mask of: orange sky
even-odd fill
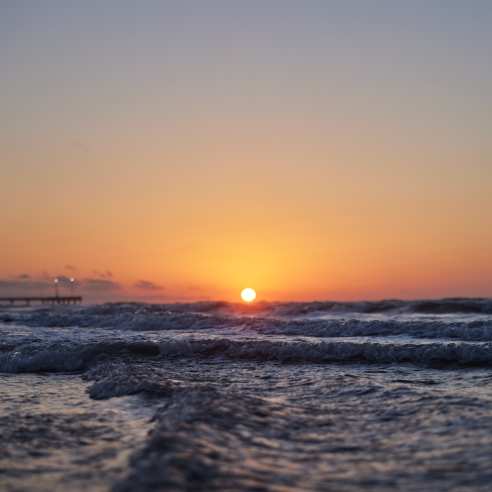
[[[443,18],[438,9],[410,18],[398,11],[386,11],[387,25],[352,24],[356,14],[341,7],[328,14],[314,5],[281,18],[253,3],[246,13],[222,6],[217,12],[180,12],[182,28],[169,25],[168,11],[138,12],[136,26],[129,12],[109,12],[104,24],[91,6],[52,10],[9,7],[2,72],[7,74],[0,96],[3,109],[0,154],[1,213],[0,218],[0,296],[13,289],[43,289],[36,283],[57,275],[76,276],[91,298],[142,298],[152,300],[215,298],[236,300],[242,286],[256,287],[260,300],[385,298],[389,297],[492,296],[492,146],[490,132],[492,72],[484,62],[490,25],[476,16]],[[457,34],[467,35],[467,44],[458,43]],[[490,20],[490,9],[481,14]]]

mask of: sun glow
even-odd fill
[[[241,298],[244,302],[249,303],[253,302],[256,298],[256,293],[254,289],[250,288],[246,288],[241,291]]]

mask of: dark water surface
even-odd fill
[[[171,490],[314,490],[343,491],[376,490],[489,491],[492,475],[492,320],[490,301],[480,299],[415,302],[275,304],[257,306],[254,310],[223,303],[154,306],[126,304],[0,312],[0,490],[111,490],[122,491]]]

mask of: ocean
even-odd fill
[[[447,299],[418,301],[259,303],[249,306],[223,302],[172,304],[116,303],[99,305],[0,310],[0,490],[5,491],[279,491],[489,491],[492,477],[492,301],[485,299]]]

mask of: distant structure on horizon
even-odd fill
[[[63,305],[76,304],[81,303],[83,299],[82,296],[57,296],[36,296],[30,297],[24,296],[20,296],[0,297],[0,306],[29,306],[33,303],[48,304],[59,304]]]

